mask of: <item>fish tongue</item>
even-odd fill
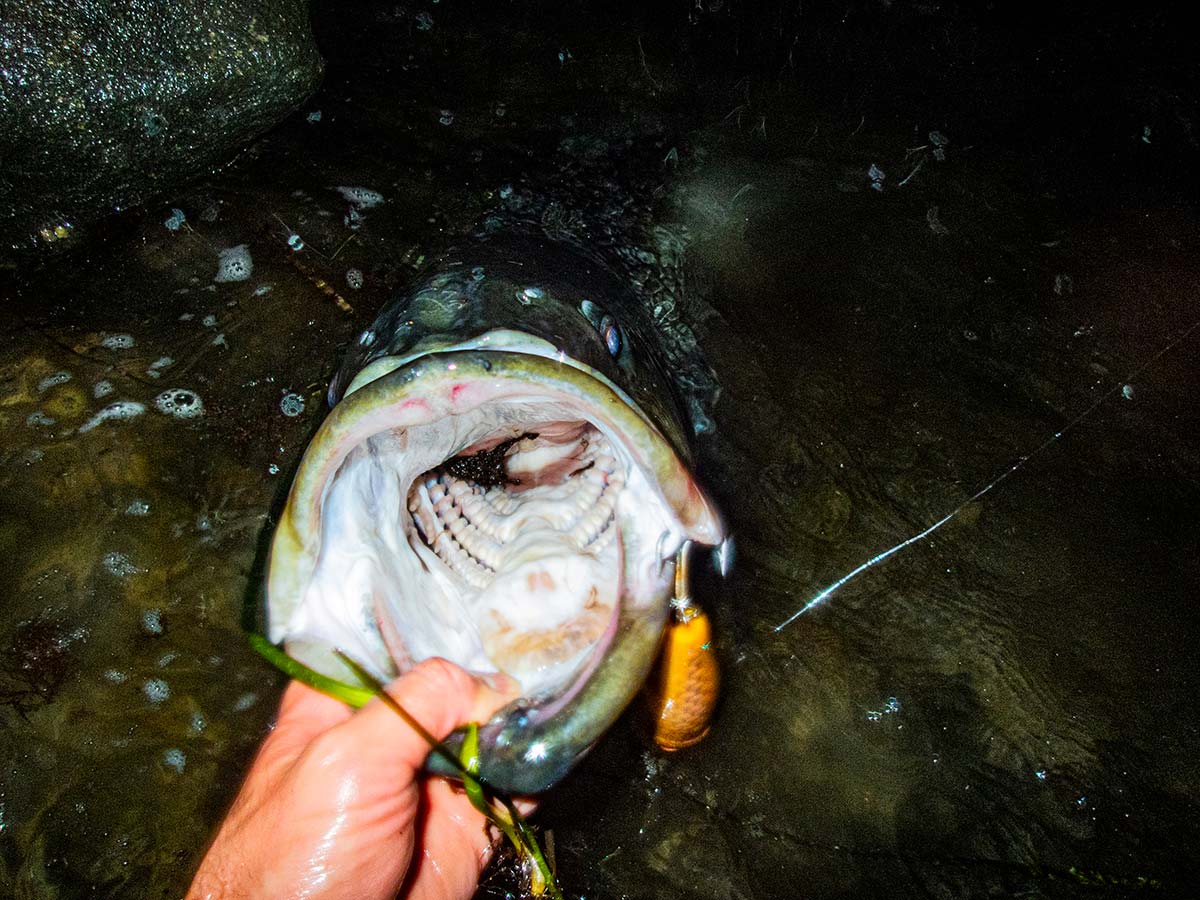
[[[614,611],[617,594],[617,574],[595,556],[581,552],[573,539],[551,528],[528,528],[506,548],[505,557],[493,580],[481,596],[480,635],[489,658],[500,669],[520,681],[524,694],[532,696],[550,691],[573,673],[606,629]]]

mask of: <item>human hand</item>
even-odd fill
[[[392,900],[403,888],[406,898],[470,898],[494,845],[484,816],[474,809],[459,786],[421,773],[430,746],[393,711],[376,698],[357,711],[296,681],[283,694],[277,726],[265,741],[192,884],[187,900],[229,900],[233,898],[343,898]],[[386,690],[440,741],[461,724],[485,720],[516,693],[502,694],[443,659],[425,660]],[[503,690],[512,683],[500,677],[498,686]]]

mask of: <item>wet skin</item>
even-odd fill
[[[298,898],[394,898],[400,890],[408,898],[465,898],[471,896],[494,845],[485,820],[456,784],[420,773],[428,748],[423,738],[377,699],[358,711],[294,681],[283,695],[277,726],[262,746],[233,805],[197,873],[188,895],[189,900],[247,897]],[[429,659],[389,686],[389,693],[440,740],[458,725],[486,718],[509,697],[443,660]],[[502,690],[512,686],[493,680]]]

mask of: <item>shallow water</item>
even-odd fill
[[[562,62],[540,43],[490,80],[470,60],[493,45],[466,33],[467,49],[447,58],[433,36],[406,58],[335,63],[320,94],[225,172],[110,226],[81,252],[11,278],[0,315],[0,522],[0,894],[29,897],[178,896],[270,720],[282,682],[242,641],[243,608],[259,587],[258,555],[292,468],[324,409],[323,391],[344,346],[423,259],[491,214],[513,212],[506,184],[528,192],[548,230],[571,228],[572,209],[600,210],[615,247],[686,247],[682,269],[649,265],[634,276],[688,287],[680,308],[721,383],[712,433],[698,439],[699,463],[737,538],[738,562],[726,581],[702,566],[696,593],[717,619],[726,690],[711,736],[695,750],[662,757],[625,721],[544,804],[564,889],[588,897],[1074,896],[1187,893],[1200,826],[1195,597],[1200,577],[1197,333],[1140,369],[1196,320],[1196,222],[1172,206],[1057,192],[1029,160],[951,143],[942,162],[904,133],[829,118],[814,141],[810,124],[772,116],[770,138],[722,110],[671,107],[668,69],[624,88],[614,74],[640,70],[635,45],[601,33]],[[1027,463],[937,532],[861,575],[782,630],[775,627],[849,569],[937,521],[1031,452]],[[246,245],[253,268],[246,280],[216,280],[223,251]],[[513,872],[501,865],[484,882],[485,897],[518,890]],[[377,190],[384,202],[372,207],[337,187]],[[883,192],[870,189],[872,163],[889,173]],[[1107,395],[1059,440],[1044,443]]]

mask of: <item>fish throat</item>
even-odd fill
[[[408,537],[413,550],[431,567],[430,551],[448,571],[463,610],[471,620],[490,665],[515,677],[531,694],[551,690],[599,647],[617,610],[620,569],[616,507],[626,484],[625,469],[605,435],[587,421],[539,422],[519,437],[497,440],[495,435],[416,478],[407,495],[413,528]]]

